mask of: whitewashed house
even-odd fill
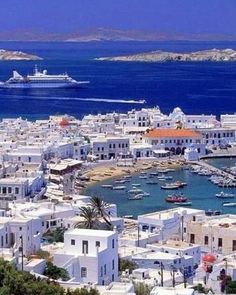
[[[113,231],[78,229],[72,229],[74,230],[67,231],[64,236],[64,247],[62,250],[58,250],[54,255],[54,264],[67,270],[72,280],[83,283],[93,283],[101,285],[106,285],[113,281],[118,281],[118,255],[117,234]]]

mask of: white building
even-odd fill
[[[154,129],[147,132],[143,137],[146,144],[152,145],[153,150],[165,150],[169,151],[173,154],[184,154],[185,149],[190,146],[194,146],[198,151],[199,155],[205,155],[205,145],[203,144],[202,137],[201,133],[188,129]]]
[[[124,156],[129,154],[129,138],[120,136],[114,137],[115,136],[111,137],[106,136],[108,137],[98,137],[92,140],[92,145],[93,153],[98,159],[103,160],[107,160],[113,158],[117,158],[124,155]]]
[[[71,278],[75,281],[83,283],[93,283],[101,285],[108,284],[113,281],[117,281],[118,277],[118,255],[117,234],[112,231],[78,229],[74,229],[65,233],[64,238],[64,246],[63,250],[58,250],[54,255],[54,264],[67,270]]]

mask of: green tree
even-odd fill
[[[129,271],[130,274],[134,269],[138,268],[138,266],[135,262],[125,259],[119,259],[118,265],[119,271],[124,271],[128,269]]]
[[[138,282],[140,283],[134,283],[134,287],[135,293],[137,295],[149,295],[151,291],[152,288],[146,284],[144,283]]]
[[[92,197],[90,202],[92,207],[96,212],[98,216],[98,217],[102,217],[103,219],[110,228],[112,225],[110,221],[108,220],[109,218],[109,214],[107,212],[108,207],[109,209],[109,204],[105,202],[105,201],[98,197],[94,196],[95,197]]]
[[[98,290],[94,289],[88,289],[90,290],[83,288],[79,289],[75,289],[74,291],[71,291],[73,292],[66,295],[99,295],[99,294]]]
[[[236,281],[231,281],[227,283],[226,288],[226,294],[236,294]]]
[[[93,229],[97,220],[97,214],[95,209],[91,207],[86,207],[84,206],[80,208],[80,216],[84,218],[84,220],[83,222],[79,222],[74,226],[80,228],[82,227],[88,229]]]
[[[60,279],[62,279],[64,281],[68,280],[70,278],[67,271],[65,269],[57,267],[58,266],[53,265],[53,263],[49,261],[48,261],[46,265],[45,272],[44,270],[44,275],[50,278],[55,280]]]

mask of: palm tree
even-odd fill
[[[79,222],[74,226],[78,228],[83,227],[87,229],[93,229],[97,219],[97,214],[96,210],[92,207],[86,207],[84,206],[80,208],[80,216],[84,218],[84,222]]]
[[[110,221],[108,220],[109,216],[108,212],[107,214],[107,209],[109,208],[109,204],[105,202],[105,201],[98,197],[94,196],[91,200],[90,202],[92,209],[93,207],[97,214],[97,215],[103,218],[103,219],[110,228],[112,225]]]

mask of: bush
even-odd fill
[[[121,272],[126,270],[127,268],[129,271],[130,274],[134,269],[138,268],[138,265],[134,262],[124,259],[119,259],[119,271],[121,271]]]
[[[140,283],[142,282],[138,283],[134,283],[135,294],[138,295],[149,295],[151,291],[152,288],[144,283]]]
[[[47,262],[46,269],[45,267],[44,275],[52,279],[56,280],[60,279],[64,281],[68,280],[70,278],[67,271],[65,269],[57,267],[58,266],[53,265],[53,263],[51,262]]]

